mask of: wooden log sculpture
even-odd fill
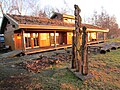
[[[81,18],[79,14],[81,10],[80,9],[77,5],[74,5],[75,11],[74,15],[75,13],[75,30],[73,32],[73,37],[72,41],[73,39],[72,48],[72,69],[74,69],[82,75],[87,75],[88,73],[88,65],[87,50],[88,50],[87,47],[87,41],[88,37],[87,39],[86,27],[83,27],[83,37],[82,34],[82,30],[80,29],[81,27]],[[81,37],[82,39],[82,44],[81,41]]]
[[[82,66],[82,75],[87,75],[88,73],[88,47],[87,46],[88,36],[86,31],[86,27],[85,26],[81,29],[83,30],[82,40],[81,53],[81,58],[83,63]]]
[[[72,44],[72,69],[75,69],[77,67],[76,64],[77,62],[75,57],[76,53],[75,55],[76,51],[76,49],[75,45],[76,47],[76,42],[75,37],[76,39],[76,33],[74,29],[73,31]]]
[[[73,31],[73,39],[72,52],[73,55],[72,60],[72,66],[73,70],[75,67],[77,71],[80,72],[82,71],[82,62],[81,59],[82,61],[81,56],[81,47],[80,49],[81,45],[81,39],[82,31],[80,30],[81,24],[81,18],[79,14],[81,11],[79,7],[77,6],[79,5],[74,5],[75,11],[74,13],[75,17],[75,31]]]

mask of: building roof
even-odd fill
[[[10,20],[8,21],[11,21],[18,26],[17,29],[22,28],[32,28],[39,29],[39,28],[43,29],[41,28],[46,29],[44,28],[51,29],[64,29],[68,30],[67,29],[71,30],[75,30],[74,23],[73,24],[71,23],[66,23],[60,20],[53,19],[43,18],[31,16],[27,16],[17,15],[4,14],[4,17],[2,23],[4,24],[4,22]],[[80,26],[86,26],[88,31],[96,31],[100,32],[98,31],[103,32],[108,32],[108,30],[97,26],[95,26],[88,24],[83,24]],[[3,27],[4,26],[6,25],[4,25],[1,27],[1,31]],[[68,16],[70,16],[69,14]],[[8,20],[6,20],[7,18]]]
[[[30,16],[25,16],[17,15],[13,15],[7,14],[8,16],[12,18],[17,22],[19,23],[17,24],[26,24],[39,25],[46,25],[59,26],[67,26],[71,27],[69,26],[73,27],[74,25],[75,24],[71,24],[65,23],[60,20],[56,20],[45,18],[38,17]]]
[[[76,18],[72,15],[63,14],[55,12],[54,13],[51,17],[51,19],[53,19],[57,16],[59,15],[63,17],[63,18],[67,18],[74,19]]]
[[[62,18],[66,18],[75,20],[75,16],[71,15],[63,14],[55,12],[54,13],[51,17],[51,19],[53,19],[58,16],[62,16]],[[96,26],[89,24],[81,24],[82,27],[85,26],[88,28],[93,29],[98,29],[105,30],[107,28],[102,28],[98,26]],[[70,22],[70,24],[71,24],[71,23]]]

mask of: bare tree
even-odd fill
[[[71,13],[72,12],[73,14],[74,10],[71,9],[66,1],[67,0],[63,0],[64,2],[65,7],[66,6],[65,10],[67,10],[67,12]]]
[[[57,8],[53,8],[52,6],[46,6],[44,9],[45,12],[48,18],[49,17],[50,18],[53,13],[56,12],[63,14],[65,14],[69,12],[68,10],[64,8],[59,8],[61,9]]]
[[[24,0],[1,0],[1,10],[5,13],[16,13],[21,14],[22,10],[22,1]]]
[[[97,11],[94,12],[92,17],[91,18],[91,24],[99,26],[103,28],[108,28],[110,30],[108,34],[109,39],[110,38],[116,36],[118,36],[118,31],[119,33],[118,27],[117,20],[116,22],[116,17],[114,15],[112,16],[109,15],[103,7],[102,10],[100,14],[99,15]]]
[[[32,11],[33,11],[34,7],[36,7],[37,3],[37,0],[1,0],[0,3],[1,1],[0,7],[1,5],[1,10],[5,13],[16,14],[20,14],[24,13],[24,14],[28,13]],[[27,12],[28,10],[29,12]]]
[[[60,10],[56,8],[54,8],[51,6],[46,6],[44,9],[44,10],[46,13],[48,18],[50,18],[53,13],[56,12],[60,12]]]
[[[44,11],[39,11],[39,17],[45,17],[46,19],[47,15],[45,11]]]

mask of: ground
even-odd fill
[[[26,55],[21,57],[17,57],[0,59],[0,90],[23,90],[25,89],[30,90],[34,89],[41,90],[120,90],[120,49],[116,49],[118,50],[112,50],[112,51],[105,54],[93,53],[92,51],[89,55],[89,74],[92,74],[93,76],[92,78],[84,81],[82,81],[76,77],[74,76],[75,75],[66,68],[71,67],[71,53],[64,50],[61,50],[49,52],[40,53],[31,55]],[[47,66],[43,68],[39,67],[42,66],[41,61],[41,59],[45,62],[43,66]],[[53,58],[55,61],[54,63],[52,60]],[[50,62],[46,59],[49,58]],[[71,49],[67,50],[70,51],[71,51]],[[30,65],[31,67],[28,66]]]

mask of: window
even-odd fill
[[[34,46],[39,46],[38,41],[38,33],[33,33],[34,42]]]
[[[30,33],[25,33],[25,39],[26,47],[31,47],[30,37]]]

